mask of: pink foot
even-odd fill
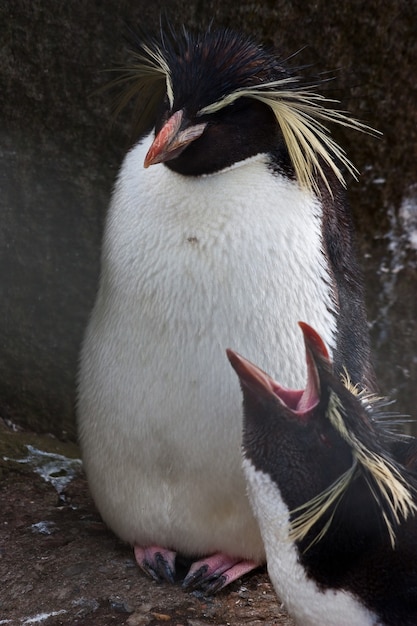
[[[175,569],[175,563],[176,553],[167,549],[156,546],[143,547],[136,545],[134,547],[134,553],[136,561],[140,568],[149,576],[154,580],[158,582],[166,581],[170,583],[174,583]]]
[[[200,560],[193,563],[186,577],[183,582],[183,588],[190,590],[200,588],[206,593],[211,594],[215,593],[243,575],[251,571],[260,565],[254,561],[242,560],[221,553],[217,553],[209,557]]]

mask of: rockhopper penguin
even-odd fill
[[[351,217],[344,198],[341,168],[353,169],[343,152],[330,137],[324,125],[329,121],[356,128],[361,125],[336,110],[270,52],[247,38],[223,28],[197,35],[167,30],[157,39],[144,37],[136,42],[132,64],[120,81],[127,84],[125,99],[138,95],[140,139],[124,158],[109,207],[103,244],[100,286],[81,352],[78,409],[80,442],[91,493],[104,520],[121,538],[135,546],[137,563],[155,579],[173,580],[176,553],[202,559],[193,564],[183,584],[188,587],[199,585],[211,592],[265,561],[263,543],[247,499],[240,461],[241,406],[239,384],[224,357],[224,349],[231,344],[290,385],[301,385],[305,372],[300,339],[294,328],[300,318],[316,326],[324,338],[338,368],[345,363],[354,381],[366,380],[369,370],[369,351],[361,281],[353,252]]]
[[[415,626],[417,622],[417,507],[416,439],[389,432],[381,400],[352,384],[346,373],[342,378],[334,370],[323,342],[318,334],[306,324],[302,324],[306,350],[308,373],[306,390],[295,390],[283,387],[256,366],[229,350],[229,358],[240,379],[244,400],[243,465],[253,509],[259,523],[265,546],[269,574],[277,593],[299,626]]]

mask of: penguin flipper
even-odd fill
[[[208,594],[213,594],[222,589],[245,574],[255,569],[260,565],[258,562],[231,557],[222,553],[217,553],[193,563],[188,573],[183,582],[183,588],[189,590],[199,589]]]
[[[137,563],[144,573],[157,582],[165,581],[173,584],[175,581],[175,563],[176,553],[167,549],[156,546],[143,547],[136,545],[134,547],[134,554]]]

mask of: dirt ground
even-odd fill
[[[92,626],[124,625],[129,626],[202,626],[207,624],[238,626],[293,626],[292,622],[280,605],[264,570],[237,581],[214,597],[205,597],[199,593],[184,592],[179,585],[158,584],[146,578],[135,564],[131,549],[116,538],[103,524],[91,500],[76,446],[62,443],[51,437],[19,432],[0,420],[0,625],[15,626],[37,624],[44,626],[73,625]]]

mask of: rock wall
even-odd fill
[[[0,308],[0,416],[40,431],[50,431],[61,437],[75,437],[74,407],[76,370],[80,342],[97,287],[101,233],[110,191],[124,152],[132,143],[129,110],[113,121],[111,94],[98,90],[110,80],[108,70],[126,59],[124,36],[127,24],[156,30],[162,10],[177,24],[203,28],[211,21],[243,30],[279,47],[284,58],[296,53],[289,63],[301,67],[300,72],[335,79],[324,84],[321,90],[336,98],[357,117],[384,132],[380,139],[347,131],[336,135],[362,174],[359,182],[349,181],[349,191],[358,231],[359,254],[365,273],[376,368],[382,391],[397,399],[397,410],[417,415],[417,175],[417,85],[415,78],[417,51],[417,26],[416,3],[403,0],[336,1],[320,0],[310,3],[284,0],[251,2],[172,0],[168,2],[129,1],[19,0],[0,3],[0,207],[2,219],[0,233]]]

